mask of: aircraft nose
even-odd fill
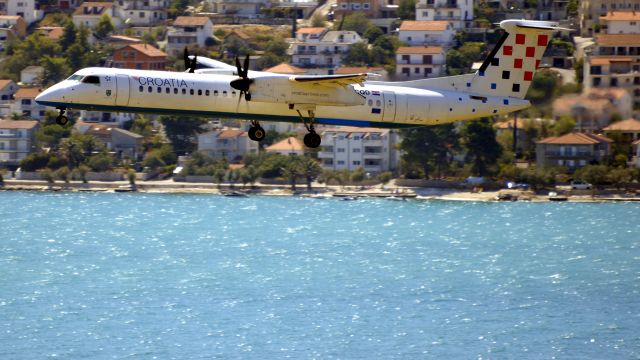
[[[57,84],[47,89],[38,95],[35,99],[36,103],[47,106],[54,106],[64,101],[64,97],[63,92],[64,92],[64,88],[61,84]]]

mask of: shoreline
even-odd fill
[[[128,182],[124,181],[108,182],[97,182],[85,183],[74,181],[68,183],[58,182],[51,185],[45,181],[31,180],[5,180],[4,186],[0,187],[0,191],[32,191],[55,192],[65,191],[76,192],[128,192],[153,193],[198,194],[248,196],[252,195],[273,196],[293,196],[346,199],[365,198],[384,198],[396,200],[405,200],[475,202],[513,202],[517,201],[538,202],[550,202],[554,201],[573,202],[640,202],[640,196],[620,195],[593,195],[582,190],[579,194],[568,194],[551,198],[547,195],[536,194],[530,191],[514,190],[506,190],[474,192],[458,189],[397,187],[392,185],[371,187],[366,189],[354,186],[338,186],[314,185],[310,192],[304,184],[297,185],[296,192],[292,192],[289,185],[256,184],[252,187],[224,184],[220,188],[217,184],[205,183],[177,183],[170,180],[142,182],[136,184],[136,189],[132,190]],[[503,197],[502,201],[497,199]]]

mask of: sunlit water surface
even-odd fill
[[[347,201],[280,197],[231,198],[203,195],[28,193],[0,193],[0,359],[203,359],[332,358],[355,359],[479,359],[640,359],[640,204],[471,203],[370,200]]]

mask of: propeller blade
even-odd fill
[[[249,63],[250,59],[248,54],[247,54],[244,61],[244,66],[243,73],[242,77],[246,78],[248,77]]]
[[[188,56],[189,56],[187,47],[184,48],[183,58],[184,62],[185,70],[188,70],[190,67],[190,60]]]
[[[193,60],[192,58],[191,65],[189,71],[190,73],[194,73],[197,66],[197,55],[194,55]]]
[[[236,56],[235,60],[236,64],[237,72],[238,76],[243,77],[242,74],[242,68],[238,57]]]

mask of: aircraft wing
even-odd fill
[[[197,56],[197,63],[207,67],[209,68],[225,70],[236,70],[236,67],[232,65],[216,60],[205,57],[199,56]],[[190,59],[193,59],[193,56],[189,56]]]
[[[358,74],[334,75],[316,75],[294,76],[290,77],[290,81],[301,83],[325,86],[345,86],[353,84],[357,84],[361,85],[367,78],[368,74],[364,73]]]

